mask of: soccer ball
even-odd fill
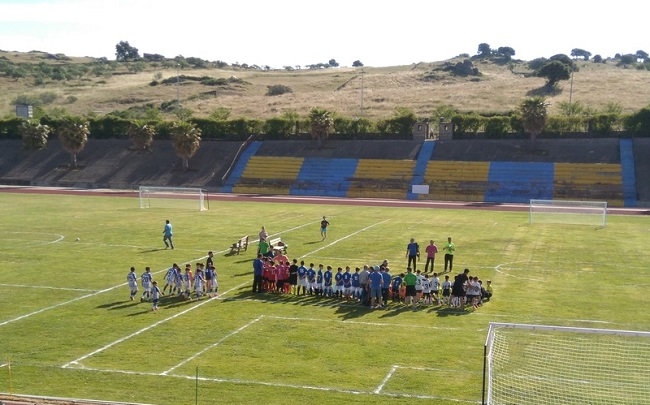
[[[80,238],[78,237],[74,240],[77,242],[81,241],[80,240]]]

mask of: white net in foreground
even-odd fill
[[[197,209],[201,211],[207,210],[209,206],[208,194],[206,190],[198,188],[183,188],[165,187],[139,186],[139,203],[140,208],[168,208],[191,209]]]
[[[491,323],[485,347],[484,384],[483,404],[496,405],[533,404],[576,405],[650,404],[650,332],[646,332],[517,324]]]
[[[557,223],[566,224],[589,225],[600,227],[606,226],[607,206],[607,202],[593,201],[574,201],[552,200],[539,200],[531,199],[529,206],[529,223]]]

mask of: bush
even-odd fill
[[[633,134],[639,135],[650,136],[650,106],[642,109],[636,113],[629,116],[624,122],[625,129]]]
[[[281,95],[287,93],[292,93],[293,91],[290,87],[283,85],[271,85],[267,86],[267,91],[266,95],[269,96],[274,96]]]
[[[284,117],[274,117],[266,120],[264,126],[263,131],[267,139],[286,139],[293,135],[295,130],[295,120],[288,119]]]
[[[488,139],[497,139],[504,138],[511,130],[510,122],[510,118],[506,116],[497,116],[495,117],[490,117],[485,119],[484,131]]]
[[[15,117],[17,118],[4,119],[6,120],[0,120],[0,139],[21,139],[21,127],[24,119]]]

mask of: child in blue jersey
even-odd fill
[[[186,298],[189,299],[190,295],[190,291],[193,278],[191,270],[191,265],[187,263],[185,270],[185,271],[182,276],[182,280],[183,286],[182,288]]]
[[[404,274],[402,273],[398,275],[392,279],[391,285],[391,289],[392,301],[395,302],[400,302],[400,295],[399,295],[402,284]]]
[[[151,289],[152,303],[152,311],[156,311],[158,308],[158,304],[161,292],[156,281],[153,281]]]
[[[150,300],[151,298],[151,291],[153,279],[153,276],[150,271],[150,267],[146,267],[144,272],[141,276],[141,281],[143,289],[143,293],[141,297],[141,301],[144,301],[146,295],[146,300]]]
[[[316,277],[316,272],[314,269],[314,263],[310,263],[310,266],[308,270],[307,268],[307,284],[308,294],[311,295],[315,294],[317,288]]]
[[[130,300],[133,301],[135,296],[137,295],[138,289],[137,280],[137,276],[135,272],[135,268],[131,266],[130,271],[127,275],[127,281],[130,291]]]
[[[359,300],[361,291],[360,286],[360,268],[356,266],[355,271],[356,272],[351,275],[351,289],[353,297],[355,300]]]
[[[333,292],[332,287],[332,268],[331,266],[327,266],[327,268],[323,275],[323,295],[329,297],[331,297]]]
[[[342,298],[343,294],[343,275],[342,268],[338,266],[337,272],[334,277],[335,283],[333,291],[337,298]]]
[[[172,267],[169,268],[165,276],[165,279],[166,283],[162,290],[161,294],[164,295],[164,294],[166,290],[168,286],[169,288],[169,293],[172,294],[175,290],[174,286],[176,278],[176,273],[179,269],[177,264],[173,263]]]
[[[194,276],[194,289],[196,296],[197,301],[201,299],[200,298],[203,294],[203,290],[205,282],[204,273],[200,266],[198,266],[196,270],[196,272]]]
[[[177,268],[175,273],[174,288],[178,296],[181,296],[183,292],[183,273],[180,268]]]
[[[216,268],[212,264],[210,267],[212,271],[211,274],[212,278],[211,279],[211,283],[212,289],[211,287],[210,293],[212,293],[216,295],[214,296],[218,296],[218,281]]]
[[[300,295],[300,291],[302,290],[302,295],[305,295],[308,287],[307,274],[307,269],[304,264],[304,261],[301,261],[299,266],[297,270],[297,286],[296,295]]]
[[[204,272],[205,283],[205,287],[206,293],[211,293],[213,288],[213,280],[214,266],[212,265],[208,265]]]
[[[352,275],[350,272],[350,267],[346,265],[345,271],[343,274],[342,278],[343,284],[342,289],[343,287],[342,293],[343,297],[347,300],[351,299],[352,291]]]

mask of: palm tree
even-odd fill
[[[536,137],[543,131],[548,119],[548,113],[547,108],[549,104],[541,97],[535,97],[524,100],[520,105],[520,111],[522,119],[522,124],[525,132],[529,134],[532,143],[536,142]]]
[[[329,134],[333,131],[334,123],[331,112],[325,109],[319,108],[313,108],[310,112],[309,117],[311,124],[311,133],[312,139],[316,139],[319,147],[321,146],[322,142],[328,138]]]
[[[37,122],[28,121],[26,120],[21,124],[20,131],[24,149],[40,150],[46,147],[51,128],[47,125],[43,125]]]
[[[82,118],[72,117],[67,117],[58,125],[56,131],[64,149],[71,154],[71,165],[73,168],[77,168],[77,154],[82,151],[86,144],[90,133],[89,124],[87,121]]]
[[[191,123],[180,121],[174,123],[171,129],[171,135],[176,154],[183,159],[183,169],[187,170],[189,166],[189,160],[196,152],[199,148],[201,139],[201,130]]]
[[[127,134],[131,139],[133,143],[133,149],[140,151],[150,150],[149,149],[153,141],[156,132],[153,126],[144,124],[145,125],[135,124],[130,125]]]

